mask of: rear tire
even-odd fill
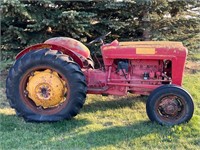
[[[32,51],[26,54],[17,60],[16,61],[13,66],[10,70],[6,82],[6,94],[11,106],[16,110],[17,115],[21,116],[27,121],[32,121],[41,122],[46,121],[50,122],[53,121],[57,121],[65,119],[69,119],[77,115],[82,107],[85,101],[87,88],[84,75],[81,70],[79,66],[74,62],[72,60],[68,55],[64,55],[60,52],[53,50],[44,49]],[[45,70],[50,70],[50,72],[54,72],[56,78],[61,81],[63,87],[66,92],[63,92],[63,98],[64,100],[54,105],[46,105],[49,107],[39,106],[35,101],[30,98],[30,92],[31,91],[27,92],[27,87],[30,81],[31,76],[37,72],[45,72]],[[55,92],[57,90],[54,88]]]
[[[175,125],[187,122],[192,118],[194,110],[194,106],[191,95],[183,89],[180,87],[173,85],[166,85],[158,88],[153,91],[150,95],[147,100],[146,107],[147,114],[150,120],[158,123],[164,125]]]

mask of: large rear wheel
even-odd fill
[[[57,121],[70,118],[77,115],[85,102],[87,87],[86,88],[85,78],[80,68],[70,57],[59,52],[54,50],[43,49],[29,52],[17,60],[13,66],[10,70],[6,82],[6,93],[10,103],[11,107],[13,107],[18,115],[23,117],[27,121],[36,121],[40,122],[45,121]]]
[[[191,95],[183,89],[180,87],[172,85],[165,85],[167,86],[162,86],[153,91],[148,98],[146,105],[146,109],[148,117],[152,121],[158,122],[159,124],[168,125],[174,125],[182,123],[187,122],[192,118],[194,107]]]

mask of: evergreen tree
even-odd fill
[[[155,40],[168,40],[183,41],[186,46],[195,53],[199,53],[200,23],[200,16],[199,12],[200,4],[198,0],[131,0],[115,0],[101,1],[97,0],[93,1],[89,0],[79,1],[71,1],[65,0],[61,1],[49,0],[42,0],[38,1],[30,0],[23,1],[17,0],[3,0],[1,7],[1,49],[6,50],[21,50],[25,47],[34,44],[43,42],[49,38],[57,36],[64,36],[71,37],[86,43],[98,36],[111,31],[112,35],[108,37],[107,42],[117,38],[121,41]]]

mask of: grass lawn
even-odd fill
[[[5,76],[1,75],[0,94],[0,135],[0,149],[4,150],[19,149],[54,149],[79,150],[96,149],[115,150],[122,149],[129,150],[137,149],[135,150],[144,149],[175,149],[179,150],[188,149],[192,149],[196,150],[200,149],[200,71],[190,71],[184,75],[184,88],[188,90],[194,98],[195,110],[193,117],[189,123],[171,127],[167,126],[163,126],[150,122],[146,115],[145,104],[147,97],[142,97],[135,95],[130,95],[123,97],[116,97],[112,96],[106,97],[94,95],[88,95],[86,102],[79,115],[77,115],[74,119],[53,123],[27,123],[21,118],[16,116],[15,111],[10,108],[5,96]]]

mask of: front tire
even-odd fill
[[[46,121],[50,122],[53,121],[57,121],[65,119],[69,119],[77,115],[82,107],[85,101],[87,88],[85,81],[85,77],[80,68],[70,57],[59,52],[54,50],[44,49],[29,52],[17,60],[16,61],[13,66],[10,70],[6,82],[6,94],[11,106],[16,110],[17,115],[21,116],[27,121],[34,121],[41,122]]]
[[[162,86],[154,90],[150,95],[147,100],[146,107],[147,114],[150,120],[158,123],[164,125],[175,125],[187,122],[192,118],[194,110],[194,106],[191,95],[183,89],[180,87],[172,85],[165,85],[167,86]]]

